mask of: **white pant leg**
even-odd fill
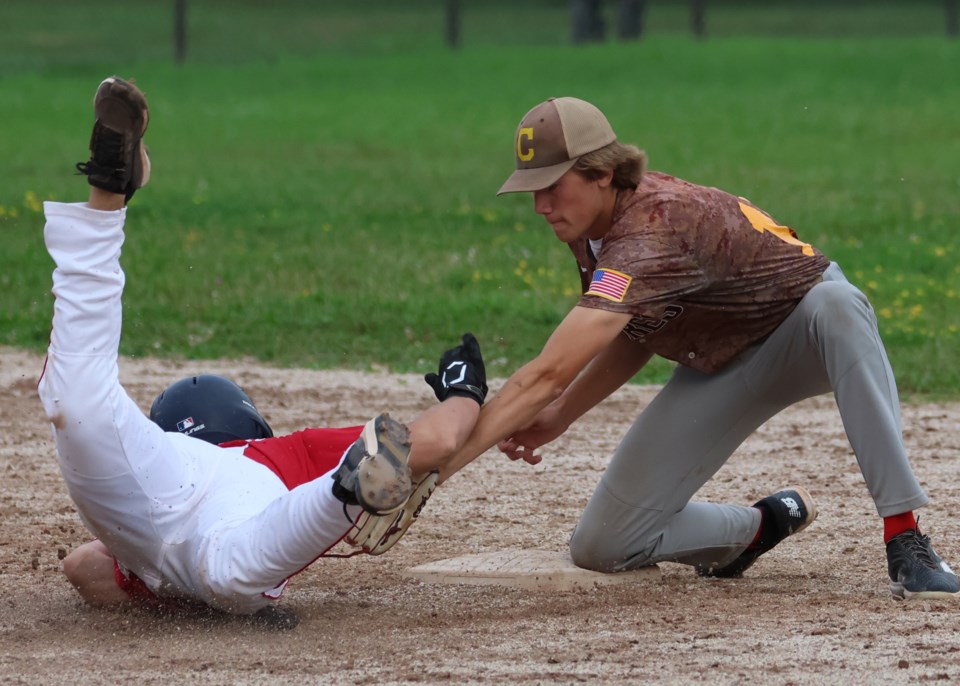
[[[47,202],[45,240],[56,267],[53,275],[54,317],[48,356],[38,390],[53,429],[60,467],[70,493],[87,528],[102,540],[117,558],[155,590],[160,584],[165,544],[181,537],[183,515],[202,494],[217,464],[196,460],[187,448],[171,446],[163,431],[149,420],[119,384],[117,358],[121,329],[121,298],[125,279],[119,263],[126,210],[107,212],[90,209],[84,205]]]
[[[45,243],[57,266],[53,274],[54,316],[48,357],[38,390],[53,427],[61,470],[71,495],[87,528],[104,542],[121,563],[142,578],[154,592],[195,598],[236,613],[253,611],[270,602],[270,591],[338,543],[360,510],[350,507],[345,517],[342,504],[333,498],[329,474],[289,492],[269,469],[242,456],[240,449],[227,450],[173,433],[166,434],[145,416],[119,384],[117,357],[121,331],[124,275],[119,263],[125,211],[101,212],[79,204],[46,203]]]
[[[277,479],[281,492],[264,503],[263,482],[255,483],[242,473],[255,467],[269,473],[268,469],[242,456],[242,463],[222,471],[204,504],[201,519],[206,533],[198,564],[208,603],[223,610],[234,612],[251,612],[268,603],[282,591],[283,581],[308,566],[340,541],[361,511],[357,506],[344,507],[332,494],[333,470],[288,492]],[[223,522],[223,512],[236,511],[238,497],[251,505],[243,518],[232,522]]]

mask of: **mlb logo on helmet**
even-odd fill
[[[189,417],[177,422],[176,427],[179,432],[183,433],[189,430],[195,425],[195,420],[191,417]]]

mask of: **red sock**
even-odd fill
[[[761,522],[753,539],[747,549],[750,550],[754,549],[760,546],[764,527],[763,527],[765,516],[765,510],[762,508],[757,507],[757,508],[761,515]]]
[[[884,542],[887,543],[894,537],[905,531],[918,528],[913,512],[909,511],[904,513],[886,517],[884,517]]]

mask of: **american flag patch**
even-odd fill
[[[617,271],[606,269],[597,269],[594,273],[590,286],[584,295],[593,295],[617,302],[622,302],[629,286],[632,281],[632,277]]]

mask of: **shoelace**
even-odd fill
[[[87,175],[108,175],[121,180],[125,177],[125,162],[122,157],[124,140],[124,136],[103,126],[98,133],[92,157],[88,162],[82,162],[75,165],[78,171]],[[103,161],[108,161],[107,165],[102,164]]]
[[[903,536],[902,543],[906,551],[913,555],[919,562],[930,568],[940,570],[939,566],[932,557],[929,545],[929,537],[919,533],[919,531],[914,530],[900,535]]]

